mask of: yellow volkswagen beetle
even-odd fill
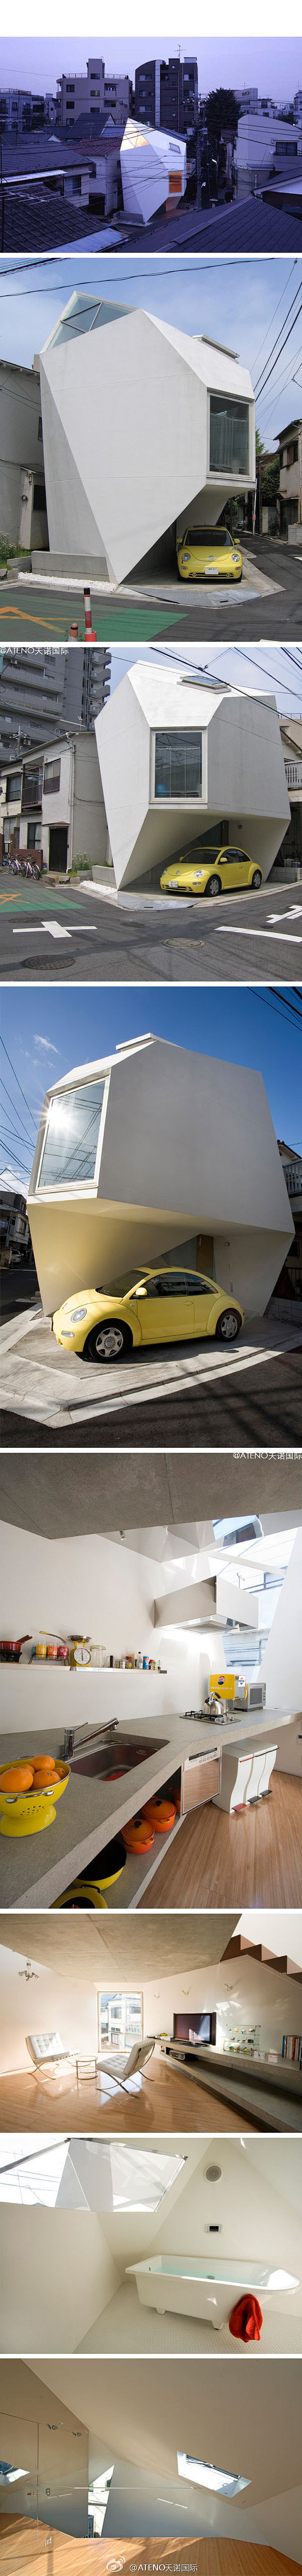
[[[259,890],[262,883],[262,868],[255,865],[250,856],[237,845],[221,845],[217,852],[209,846],[197,842],[187,850],[187,854],[171,861],[161,876],[160,883],[162,891],[170,893],[217,896],[218,894],[250,887],[255,891]]]
[[[131,1352],[151,1344],[160,1344],[211,1336],[223,1343],[236,1342],[244,1319],[243,1310],[237,1299],[229,1296],[212,1279],[190,1270],[163,1267],[140,1275],[138,1281],[123,1293],[117,1286],[109,1290],[82,1289],[68,1299],[53,1315],[52,1326],[57,1342],[68,1352],[72,1350],[86,1359],[100,1363],[120,1361]]]
[[[227,527],[220,525],[213,528],[199,527],[187,529],[182,538],[177,544],[177,564],[179,578],[189,581],[212,581],[218,579],[222,581],[242,581],[242,555],[238,544],[233,540]]]

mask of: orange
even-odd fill
[[[32,1769],[35,1785],[44,1785],[51,1784],[52,1779],[56,1776],[56,1765],[53,1757],[42,1756],[33,1758],[32,1765]]]
[[[7,1767],[0,1773],[0,1789],[7,1794],[20,1794],[30,1790],[33,1784],[33,1769],[27,1760],[23,1760],[16,1764]]]

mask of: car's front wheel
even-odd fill
[[[241,1327],[241,1320],[236,1310],[230,1308],[224,1310],[220,1316],[217,1323],[215,1337],[222,1341],[228,1342],[235,1341],[238,1337]]]
[[[216,896],[222,889],[222,882],[217,875],[213,876],[208,881],[206,891],[209,896]]]
[[[252,877],[252,889],[257,890],[260,888],[262,881],[262,874],[260,870],[255,870]]]
[[[87,1360],[101,1364],[120,1361],[133,1347],[132,1335],[128,1327],[117,1319],[97,1325],[88,1336],[85,1343],[82,1356]]]

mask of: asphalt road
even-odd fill
[[[120,1450],[125,1449],[218,1449],[222,1444],[228,1449],[296,1448],[302,1446],[302,1398],[301,1347],[271,1358],[264,1354],[263,1364],[254,1368],[249,1365],[223,1381],[223,1389],[213,1383],[183,1390],[110,1413],[82,1420],[80,1414],[76,1423],[56,1429],[51,1423],[3,1409],[0,1431],[2,1449],[31,1448]]]
[[[251,577],[231,590],[220,588],[218,598],[211,588],[198,593],[193,585],[179,585],[172,600],[166,573],[167,598],[159,580],[159,595],[141,579],[128,593],[126,584],[110,599],[100,593],[92,595],[93,617],[98,642],[146,642],[160,636],[171,641],[226,641],[301,640],[302,622],[302,541],[300,557],[297,549],[270,539],[245,537],[244,546]],[[84,634],[83,587],[77,592],[17,583],[8,580],[0,587],[0,642],[19,641],[68,640],[71,620],[78,621],[80,641]],[[270,592],[251,594],[256,569],[277,587]]]
[[[158,910],[145,900],[141,911],[125,901],[125,909],[102,898],[101,892],[53,884],[46,876],[41,884],[10,878],[5,870],[0,879],[1,955],[1,980],[6,981],[62,980],[66,981],[180,983],[259,982],[282,978],[282,982],[301,982],[302,958],[302,883],[285,888],[270,883],[260,895],[250,893],[198,900],[187,908],[181,900]]]

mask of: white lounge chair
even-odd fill
[[[120,2088],[127,2092],[129,2083],[136,2074],[144,2071],[147,2060],[154,2051],[155,2043],[155,2037],[149,2037],[143,2042],[135,2043],[123,2067],[123,2075],[119,2074],[115,2066],[111,2067],[107,2060],[103,2060],[98,2053],[97,2062],[97,2073],[102,2072],[105,2076],[109,2075],[114,2085],[118,2084]]]
[[[75,2062],[75,2054],[62,2041],[58,2032],[53,2032],[46,2034],[26,2034],[26,2044],[35,2072],[38,2076],[40,2070],[53,2070],[60,2065]]]

